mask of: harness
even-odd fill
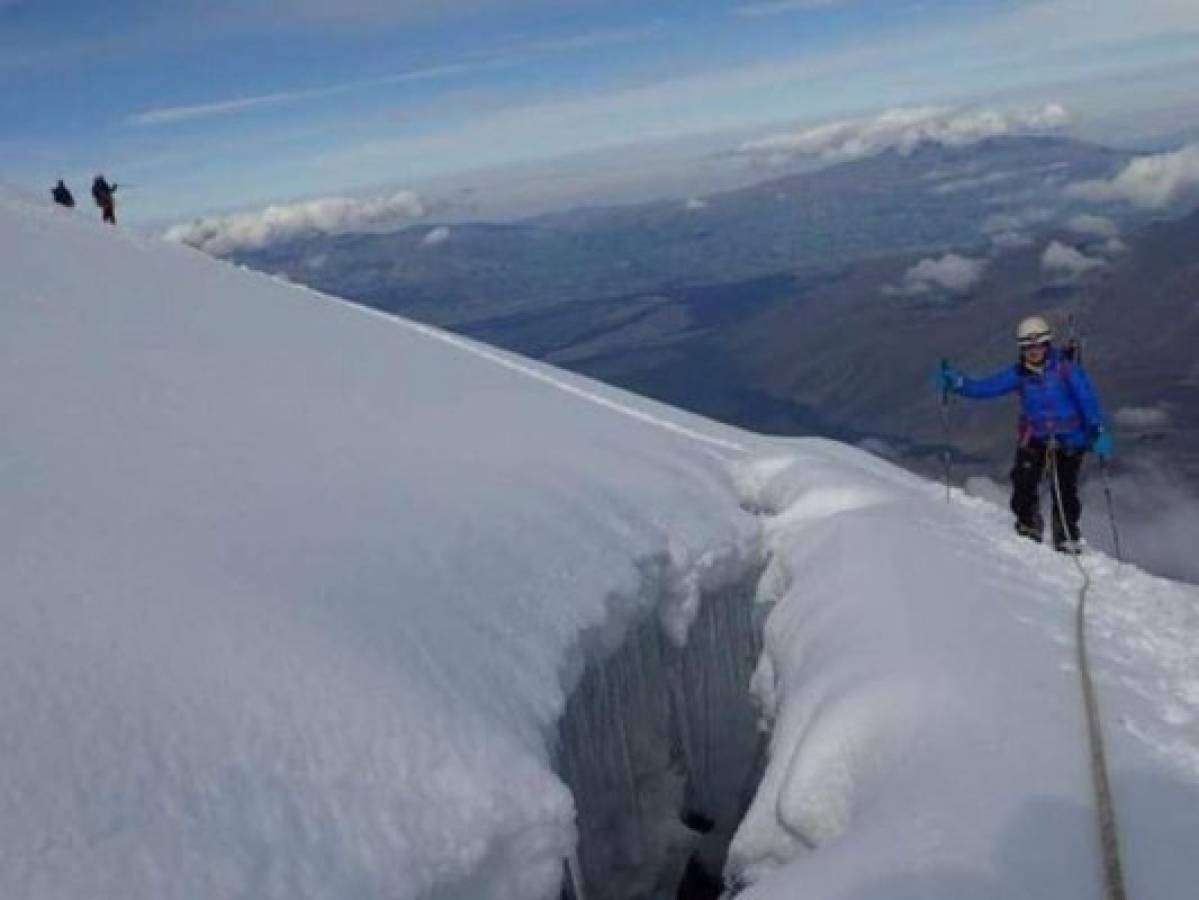
[[[1076,414],[1059,421],[1050,416],[1046,421],[1046,435],[1037,436],[1032,422],[1024,412],[1028,405],[1029,391],[1033,389],[1030,383],[1035,378],[1039,378],[1040,384],[1039,390],[1046,391],[1049,377],[1055,378],[1064,385],[1076,410],[1079,404],[1070,380],[1073,366],[1067,355],[1063,354],[1052,368],[1047,365],[1039,375],[1033,374],[1022,362],[1017,364],[1019,369],[1019,391],[1021,399],[1022,410],[1018,425],[1018,445],[1027,448],[1034,438],[1043,437],[1053,437],[1059,434],[1075,431],[1082,427],[1082,417]]]

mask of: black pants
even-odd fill
[[[1081,505],[1078,493],[1078,480],[1085,452],[1065,450],[1059,446],[1053,449],[1053,461],[1046,460],[1050,451],[1044,442],[1032,441],[1028,445],[1018,447],[1011,475],[1013,489],[1010,506],[1016,517],[1016,531],[1022,535],[1040,541],[1042,537],[1043,523],[1040,507],[1039,486],[1043,475],[1049,483],[1052,528],[1054,543],[1058,545],[1067,540],[1078,540]],[[1051,468],[1054,464],[1056,468],[1065,522],[1061,521],[1056,500]]]

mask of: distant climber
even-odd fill
[[[971,379],[944,363],[937,376],[942,390],[954,392],[969,398],[988,399],[1019,391],[1022,411],[1015,462],[1010,474],[1013,487],[1010,506],[1016,517],[1015,529],[1022,536],[1041,542],[1043,525],[1039,499],[1039,485],[1046,472],[1050,477],[1052,534],[1055,549],[1072,555],[1080,552],[1078,478],[1085,453],[1091,449],[1105,464],[1113,454],[1113,442],[1105,427],[1099,401],[1081,364],[1053,345],[1053,331],[1043,317],[1035,316],[1020,321],[1017,330],[1020,361],[984,379]],[[1057,494],[1059,488],[1063,522]]]
[[[92,185],[92,196],[101,210],[103,222],[116,225],[115,210],[115,193],[118,186],[114,183],[110,185],[102,174],[98,174],[95,178]]]
[[[62,206],[70,208],[75,207],[75,201],[71,192],[62,179],[59,179],[51,191],[52,197],[55,203]]]

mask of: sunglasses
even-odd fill
[[[1020,348],[1021,352],[1042,351],[1047,351],[1049,347],[1049,342],[1043,342],[1041,343],[1024,345]]]

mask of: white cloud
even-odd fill
[[[1163,428],[1169,424],[1169,414],[1164,410],[1157,407],[1135,407],[1125,406],[1116,410],[1113,417],[1115,424],[1120,427],[1135,430],[1149,430]]]
[[[1068,193],[1079,198],[1096,202],[1123,201],[1145,209],[1163,209],[1191,192],[1199,190],[1199,144],[1192,144],[1177,151],[1140,157],[1133,160],[1117,175],[1109,180],[1097,180],[1075,183],[1068,188]]]
[[[1003,231],[1017,231],[1037,225],[1041,225],[1053,219],[1053,210],[1047,210],[1040,207],[1029,207],[1029,209],[1021,210],[1014,212],[996,212],[984,219],[981,228],[989,235],[999,234]]]
[[[419,197],[410,191],[401,191],[391,195],[362,198],[328,197],[287,205],[272,205],[260,211],[203,218],[173,226],[165,234],[166,239],[186,244],[216,255],[262,247],[275,242],[314,232],[332,234],[359,231],[389,230],[424,215],[425,209]]]
[[[1038,109],[1005,113],[989,110],[964,110],[933,106],[890,109],[872,117],[831,122],[793,133],[779,134],[744,143],[738,148],[739,152],[755,156],[785,154],[834,162],[863,158],[892,149],[907,155],[922,144],[933,143],[955,147],[968,146],[1000,135],[1049,132],[1062,128],[1069,122],[1069,113],[1059,104],[1049,104]]]
[[[1055,47],[1060,51],[1077,47],[1101,48],[1115,43],[1194,32],[1199,26],[1199,6],[1189,0],[1138,0],[1134,13],[1127,0],[1027,0],[1012,6],[1010,14],[1000,19],[994,27],[992,37],[996,40]]]
[[[1158,574],[1199,583],[1199,556],[1194,552],[1199,543],[1199,498],[1190,484],[1176,472],[1172,472],[1167,461],[1140,453],[1129,452],[1128,468],[1110,479],[1123,552],[1139,565]],[[1091,478],[1085,488],[1084,505],[1097,511],[1105,509],[1106,498],[1101,492],[1102,480]],[[1110,529],[1095,522],[1086,538],[1107,550],[1111,545]],[[1117,453],[1121,450],[1117,436]]]
[[[689,211],[695,211],[705,209],[708,205],[707,201],[701,198],[692,197],[687,200],[685,204],[685,209]]]
[[[239,112],[258,107],[290,102],[323,96],[337,92],[335,88],[305,91],[281,92],[193,105],[155,108],[132,114],[125,119],[128,124],[143,126],[165,125]]]
[[[944,181],[933,188],[933,192],[939,195],[945,195],[959,193],[987,187],[1013,178],[1019,173],[1011,172],[995,172],[984,175],[960,178]]]
[[[1079,234],[1108,238],[1118,237],[1119,229],[1115,222],[1108,218],[1089,214],[1080,214],[1072,217],[1067,223],[1067,229]]]
[[[559,13],[564,0],[456,0],[452,4],[441,0],[314,0],[204,0],[189,5],[201,8],[209,19],[227,24],[240,20],[246,24],[276,27],[291,23],[321,27],[346,23],[358,25],[410,23],[431,24],[454,24],[464,21],[477,22],[480,17],[522,9],[533,10],[547,8]],[[568,0],[575,6],[597,6],[602,0]]]
[[[519,54],[570,52],[641,41],[663,33],[663,22],[656,21],[648,24],[623,28],[599,28],[589,31],[523,43],[516,46],[510,51]]]
[[[561,89],[537,94],[541,100],[519,93],[460,115],[439,116],[437,125],[413,133],[389,128],[359,131],[360,141],[325,147],[310,163],[327,185],[359,184],[363,169],[378,172],[380,178],[410,178],[502,164],[532,147],[545,156],[612,147],[632,134],[647,141],[727,128],[743,129],[761,120],[804,111],[813,121],[838,115],[838,110],[867,96],[884,107],[946,95],[946,60],[969,60],[958,89],[964,94],[976,88],[982,72],[989,90],[1001,91],[1028,80],[1016,61],[1061,60],[1060,47],[1129,39],[1128,32],[1154,22],[1154,33],[1176,34],[1180,14],[1163,23],[1154,12],[1162,3],[1151,0],[1129,21],[1126,0],[1079,0],[1077,21],[1063,14],[1061,27],[1043,27],[1045,16],[1032,17],[1030,7],[1044,7],[1040,0],[996,5],[995,15],[940,18],[926,26],[805,53],[744,64],[721,64],[717,53],[710,64],[685,74],[622,80],[616,89]],[[210,205],[218,187],[204,195]],[[221,197],[214,202],[238,202]]]
[[[1002,231],[993,235],[992,242],[995,247],[1005,250],[1019,249],[1032,245],[1035,241],[1029,236],[1017,231]]]
[[[451,237],[451,229],[443,224],[432,229],[423,237],[421,242],[422,246],[436,246],[444,243]]]
[[[902,288],[890,292],[908,295],[924,294],[936,290],[942,290],[954,293],[965,293],[974,287],[981,279],[989,261],[983,259],[974,259],[950,253],[938,259],[928,258],[920,261],[905,272]]]
[[[1128,251],[1128,245],[1118,237],[1112,237],[1107,240],[1101,248],[1101,252],[1109,256],[1118,256]]]
[[[240,112],[258,107],[323,98],[366,88],[429,80],[461,74],[478,67],[457,64],[425,68],[372,79],[343,82],[311,89],[271,93],[194,105],[157,108],[143,111],[127,117],[126,123],[142,126],[166,125]]]
[[[763,2],[756,2],[737,5],[733,9],[733,14],[744,17],[764,17],[806,11],[843,5],[850,0],[763,0]]]
[[[656,22],[648,25],[625,28],[598,29],[534,41],[528,41],[497,49],[493,54],[459,62],[421,68],[373,78],[339,82],[318,87],[221,100],[200,104],[149,109],[126,117],[126,123],[141,126],[159,126],[241,112],[255,108],[325,98],[351,92],[393,85],[439,80],[517,64],[526,58],[549,54],[578,52],[601,47],[643,40],[661,32],[662,24]]]
[[[1053,240],[1046,248],[1041,258],[1042,268],[1049,272],[1059,273],[1075,278],[1091,270],[1103,267],[1107,264],[1102,260],[1089,257],[1074,248]]]
[[[783,59],[714,68],[602,90],[553,95],[544,102],[498,103],[468,117],[448,117],[446,127],[411,136],[378,135],[356,146],[336,148],[317,161],[326,177],[355,175],[367,167],[411,177],[414,170],[427,168],[430,160],[455,159],[461,167],[481,168],[502,163],[500,148],[534,146],[547,156],[614,147],[633,133],[646,142],[735,128],[741,133],[768,113],[773,118],[786,114],[783,104],[789,102],[792,116],[801,107],[812,122],[837,115],[838,108],[860,96],[862,89],[872,84],[869,95],[883,105],[906,102],[895,97],[943,96],[945,59],[969,59],[973,67],[994,66],[996,72],[1012,73],[1011,53],[1028,54],[1026,39],[1048,43],[1073,37],[1073,33],[1049,34],[1017,28],[1005,13],[1002,23],[972,24],[967,28],[939,26],[881,40],[867,40],[826,52],[817,51]],[[470,148],[469,159],[463,160],[463,148]]]

